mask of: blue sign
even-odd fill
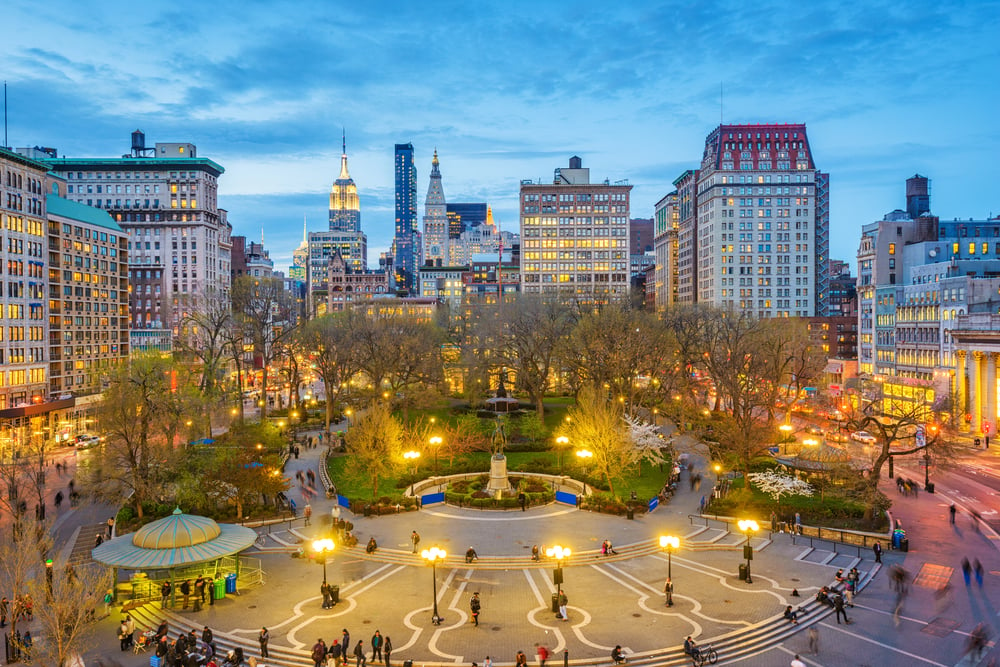
[[[556,491],[555,498],[556,502],[562,503],[574,506],[578,505],[577,504],[577,496],[574,494],[562,491]]]
[[[659,497],[654,497],[649,501],[648,506],[648,511],[651,512],[657,508],[659,504]]]
[[[421,504],[426,505],[439,503],[443,503],[445,499],[445,495],[444,492],[438,492],[440,493],[426,494],[421,496]]]
[[[338,494],[337,499],[337,505],[344,508],[350,509],[350,500],[345,496]]]

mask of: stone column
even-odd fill
[[[989,352],[984,355],[986,366],[986,384],[984,389],[986,409],[985,412],[985,419],[989,426],[991,436],[996,437],[997,417],[997,358],[998,356],[996,352]]]
[[[983,353],[978,351],[973,351],[973,380],[971,384],[971,396],[972,434],[979,436],[983,435],[982,434],[983,401],[982,401],[983,387]]]
[[[966,397],[967,354],[965,350],[955,350],[956,364],[956,407],[955,411],[960,431],[968,431],[968,425],[965,420],[965,416],[968,412],[968,407]]]

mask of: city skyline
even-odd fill
[[[932,211],[946,219],[995,216],[993,154],[1000,141],[990,130],[990,110],[996,107],[997,15],[988,5],[878,3],[854,8],[822,2],[797,11],[772,2],[749,10],[730,2],[711,6],[639,5],[626,14],[608,15],[606,5],[584,4],[567,14],[563,5],[468,6],[451,3],[385,8],[329,7],[322,3],[224,4],[210,8],[152,2],[139,14],[118,1],[85,8],[61,1],[41,7],[18,1],[9,8],[5,79],[8,84],[8,145],[54,147],[66,157],[115,157],[127,152],[129,132],[142,128],[150,142],[188,141],[227,170],[220,180],[219,206],[228,209],[235,233],[257,238],[262,227],[276,268],[287,272],[305,215],[311,232],[326,229],[329,189],[339,173],[342,128],[346,127],[352,177],[357,182],[372,258],[390,247],[393,233],[393,144],[414,143],[419,193],[425,190],[435,147],[446,171],[444,185],[451,201],[488,201],[504,230],[517,231],[517,189],[522,178],[550,182],[553,169],[578,154],[597,179],[626,180],[634,186],[631,216],[648,218],[681,171],[698,166],[705,138],[723,118],[726,123],[805,122],[817,161],[831,174],[831,257],[854,262],[862,226],[905,204],[901,183],[916,172],[932,178]]]

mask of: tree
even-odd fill
[[[572,307],[559,299],[521,295],[506,311],[506,332],[504,338],[504,358],[507,365],[515,370],[517,387],[526,392],[535,405],[538,416],[544,416],[544,396],[550,385],[551,376],[558,353],[572,330],[575,319]]]
[[[806,482],[790,475],[779,473],[773,470],[764,472],[750,473],[747,478],[751,484],[770,496],[778,504],[783,496],[798,495],[809,496],[813,495],[813,487]]]
[[[343,313],[329,314],[310,321],[304,326],[299,335],[303,347],[311,354],[311,358],[324,385],[326,400],[325,421],[328,432],[333,417],[334,407],[349,384],[360,370],[359,353],[354,333],[354,327],[358,317],[352,310]]]
[[[223,360],[230,356],[228,348],[233,342],[228,333],[232,325],[232,311],[229,295],[218,288],[209,287],[199,296],[191,296],[183,305],[179,333],[175,340],[181,353],[186,356],[197,359],[201,362],[199,388],[204,395],[212,396],[217,393],[223,370]]]
[[[214,447],[207,450],[201,458],[200,476],[202,481],[201,490],[208,498],[231,504],[236,508],[237,520],[243,520],[245,508],[267,497],[272,497],[288,488],[288,481],[280,474],[280,462],[277,454],[256,452],[254,445]]]
[[[391,475],[402,463],[404,429],[401,424],[392,414],[387,402],[376,401],[368,408],[355,425],[347,433],[345,437],[349,457],[345,467],[345,473],[367,481],[372,491],[372,500],[377,499],[379,479]]]
[[[639,439],[633,439],[632,422],[626,421],[620,401],[607,401],[602,391],[590,385],[585,385],[578,394],[576,405],[569,408],[570,419],[566,428],[567,437],[572,444],[591,453],[590,464],[607,483],[610,491],[614,495],[614,480],[623,478],[627,472],[633,469],[644,459],[654,462],[663,461],[658,447],[651,447],[641,428],[636,433]]]

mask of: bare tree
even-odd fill
[[[222,377],[224,360],[230,356],[228,348],[233,342],[229,334],[232,324],[232,309],[228,293],[210,286],[201,296],[191,296],[184,305],[180,325],[180,331],[176,339],[179,350],[184,356],[200,361],[201,367],[199,382],[199,388],[204,395],[210,396],[215,393]]]
[[[352,310],[344,313],[328,314],[310,321],[304,326],[299,335],[303,347],[310,352],[317,371],[324,384],[326,400],[325,418],[327,431],[329,431],[335,407],[351,381],[360,371],[359,346],[354,333],[354,326],[359,317]]]
[[[379,479],[389,475],[402,465],[403,459],[402,455],[404,432],[403,426],[392,414],[386,401],[375,401],[362,415],[355,426],[348,431],[345,438],[348,452],[352,455],[348,458],[345,473],[367,481],[372,492],[372,500],[378,499]]]
[[[572,306],[558,299],[522,295],[505,308],[506,331],[504,349],[506,365],[515,370],[517,386],[528,394],[534,403],[539,417],[544,415],[544,397],[550,386],[560,350],[565,345],[575,323],[575,312]]]

